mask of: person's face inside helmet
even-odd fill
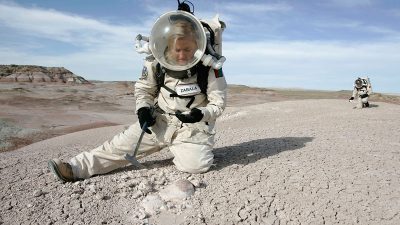
[[[166,51],[166,58],[168,63],[172,65],[179,66],[185,66],[190,64],[193,60],[194,54],[198,48],[197,43],[196,36],[193,25],[189,22],[184,20],[175,21],[171,29],[171,35],[168,40]]]
[[[362,87],[362,83],[361,80],[358,79],[355,81],[355,85],[357,88],[361,88]]]
[[[182,37],[178,37],[173,39],[169,47],[168,48],[170,52],[169,53],[169,57],[172,62],[173,63],[177,65],[182,66],[189,64],[193,58],[195,52],[197,48],[197,46],[196,42],[194,38],[190,36],[186,36]]]

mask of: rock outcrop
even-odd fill
[[[31,65],[0,65],[0,82],[54,82],[58,83],[79,84],[89,84],[90,82],[80,76],[78,76],[63,67],[47,67]]]

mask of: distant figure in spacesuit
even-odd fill
[[[369,107],[368,97],[372,94],[372,87],[370,81],[368,77],[364,78],[360,78],[360,77],[355,80],[354,87],[353,91],[352,96],[349,100],[351,103],[355,98],[357,95],[358,99],[356,107],[357,108],[359,109]]]

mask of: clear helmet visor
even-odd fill
[[[362,83],[361,79],[357,79],[355,82],[355,86],[358,88],[361,88],[362,87]]]
[[[203,27],[198,19],[191,14],[183,11],[172,11],[160,16],[155,23],[152,29],[150,39],[150,49],[153,55],[162,66],[174,71],[181,71],[189,69],[197,64],[201,60],[206,48],[206,36]]]

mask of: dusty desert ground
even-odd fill
[[[96,147],[137,120],[134,112],[134,97],[129,82],[98,82],[91,86],[53,86],[26,84],[0,84],[0,116],[2,124],[1,136],[3,152],[0,159],[0,224],[394,224],[400,224],[400,102],[398,97],[375,94],[371,99],[371,108],[359,110],[353,108],[354,104],[347,102],[350,91],[329,92],[315,91],[258,89],[241,86],[232,86],[229,91],[229,103],[224,115],[218,119],[215,152],[216,165],[208,173],[192,175],[177,171],[173,165],[171,155],[167,149],[140,160],[145,167],[140,169],[130,166],[112,173],[72,183],[62,183],[56,180],[47,168],[47,160],[56,157],[66,160],[79,153]],[[194,186],[194,193],[181,199],[165,200],[163,193],[180,180],[190,181]]]

